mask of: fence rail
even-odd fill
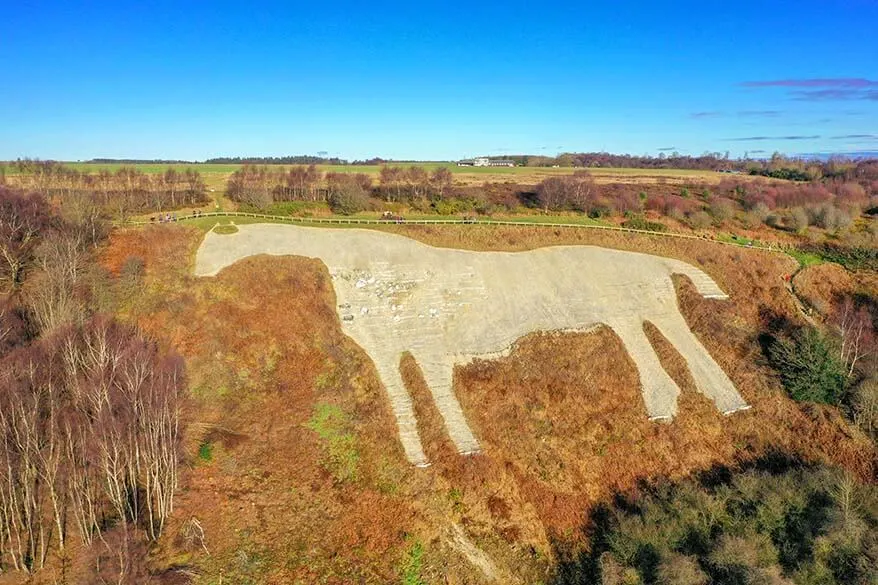
[[[595,229],[683,239],[699,240],[751,249],[755,249],[786,254],[792,247],[779,244],[775,245],[767,245],[724,241],[702,235],[685,234],[676,232],[663,232],[597,224],[590,224],[524,221],[484,219],[400,219],[332,218],[314,218],[270,215],[249,212],[229,211],[203,212],[196,216],[188,215],[172,218],[171,223],[178,223],[193,219],[216,217],[245,217],[297,224],[352,225],[453,225],[527,226],[575,229]],[[151,221],[125,221],[114,223],[118,227],[152,225],[161,222]]]

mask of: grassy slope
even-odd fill
[[[810,306],[823,315],[831,313],[833,305],[839,301],[839,297],[846,294],[856,294],[878,300],[878,274],[870,271],[851,272],[836,263],[808,264],[795,276],[793,283],[799,296]]]
[[[402,367],[416,401],[428,453],[437,464],[426,470],[413,470],[404,461],[385,399],[368,357],[341,332],[326,269],[318,262],[295,258],[255,257],[234,265],[213,279],[193,279],[188,271],[202,231],[178,225],[116,231],[103,262],[114,273],[131,254],[146,259],[145,285],[131,293],[120,313],[176,346],[187,360],[193,397],[188,445],[192,468],[183,478],[179,506],[155,563],[193,565],[201,575],[197,583],[240,582],[385,582],[397,580],[416,543],[422,543],[421,572],[427,582],[481,582],[480,571],[465,559],[450,536],[456,523],[489,556],[508,582],[512,574],[529,583],[547,579],[553,552],[551,538],[575,539],[587,508],[616,489],[627,490],[643,477],[681,477],[715,463],[750,459],[777,445],[810,459],[840,463],[865,478],[874,472],[875,450],[831,409],[801,407],[786,399],[760,361],[756,336],[761,315],[769,310],[797,318],[782,281],[796,264],[785,257],[709,244],[603,232],[469,226],[386,226],[434,245],[479,249],[521,250],[549,244],[594,244],[678,257],[704,267],[732,296],[730,303],[700,299],[685,280],[680,282],[681,306],[692,327],[754,408],[732,417],[723,417],[694,390],[677,352],[656,338],[664,362],[683,387],[679,416],[670,426],[646,422],[634,368],[616,337],[606,330],[584,335],[535,335],[521,341],[509,358],[479,362],[456,371],[456,390],[486,453],[480,457],[462,458],[453,453],[415,365],[405,360]],[[185,521],[194,517],[204,526],[209,554],[179,538]],[[197,456],[209,442],[210,461]],[[328,408],[338,417],[314,417]]]

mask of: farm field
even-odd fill
[[[715,183],[728,176],[718,172],[686,169],[593,168],[553,167],[458,167],[455,163],[441,162],[420,163],[389,163],[393,166],[420,166],[429,171],[442,167],[448,168],[454,175],[455,183],[459,185],[473,185],[488,182],[513,182],[523,184],[536,184],[549,177],[569,175],[578,170],[586,170],[593,175],[598,183],[623,183],[648,184],[660,182],[679,183],[693,181]],[[178,170],[192,168],[200,172],[209,188],[223,190],[230,175],[243,166],[236,164],[193,164],[189,165],[98,163],[67,162],[63,164],[82,172],[96,172],[100,170],[115,171],[123,167],[132,166],[145,173],[159,173],[171,168]],[[316,165],[320,172],[365,173],[377,181],[381,166],[377,165]],[[11,169],[7,169],[7,177],[14,177],[16,173]],[[274,167],[287,167],[293,165],[270,165]],[[737,177],[749,179],[745,174]]]

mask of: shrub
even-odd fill
[[[305,426],[316,433],[323,442],[325,457],[322,464],[333,476],[338,484],[350,481],[356,481],[358,474],[359,455],[354,434],[346,429],[349,423],[343,411],[336,406],[324,403],[317,405],[313,416]]]
[[[598,202],[587,209],[587,216],[592,219],[599,219],[613,215],[613,209],[607,202]]]
[[[219,225],[213,228],[213,232],[217,234],[224,235],[229,235],[233,234],[238,233],[239,229],[235,225],[229,224],[225,224]]]
[[[626,228],[640,230],[660,232],[665,232],[669,230],[666,225],[659,222],[650,221],[641,216],[636,216],[624,221],[621,225]]]
[[[426,582],[421,578],[422,568],[423,546],[420,541],[414,540],[406,552],[400,567],[401,581],[403,585],[425,585]]]
[[[368,196],[360,184],[352,179],[335,184],[330,191],[328,202],[331,209],[334,213],[345,215],[349,215],[360,212],[366,209],[369,204],[369,200]]]
[[[198,451],[198,459],[203,462],[208,463],[212,461],[213,457],[213,445],[210,441],[205,441],[200,444]]]
[[[710,203],[709,212],[710,216],[719,224],[733,217],[735,210],[734,202],[728,199],[722,198],[718,198]]]
[[[878,379],[874,378],[866,378],[853,390],[850,402],[854,422],[865,432],[878,441]]]
[[[140,256],[129,256],[124,262],[120,270],[119,277],[119,281],[124,290],[128,291],[132,291],[140,286],[145,272],[145,261]]]
[[[275,201],[262,210],[245,205],[241,205],[239,209],[242,211],[247,211],[262,212],[271,215],[289,216],[300,215],[298,216],[306,215],[316,210],[325,210],[326,205],[324,202],[304,201]]]
[[[778,229],[783,229],[783,220],[780,215],[774,213],[770,213],[766,215],[764,220],[766,224],[770,227]]]
[[[672,554],[660,564],[658,571],[658,578],[657,582],[661,585],[707,585],[709,578],[700,568],[696,558],[677,554]]]
[[[440,215],[455,215],[461,213],[467,212],[472,210],[473,206],[471,202],[467,200],[456,198],[432,202],[430,205],[431,210]]]
[[[593,507],[586,529],[591,539],[588,552],[564,555],[554,583],[640,584],[679,585],[783,583],[838,585],[872,585],[873,581],[874,544],[878,531],[878,502],[874,486],[860,484],[841,472],[826,468],[804,468],[792,461],[776,464],[762,459],[751,470],[734,472],[722,467],[697,478],[675,483],[643,484],[631,498],[616,494],[611,503]]]
[[[837,405],[843,399],[845,391],[846,374],[844,366],[835,355],[828,340],[816,329],[811,326],[797,330],[789,339],[781,337],[774,340],[769,347],[768,352],[771,365],[778,371],[785,389],[794,400],[807,401]]]
[[[711,217],[704,211],[698,211],[688,216],[687,221],[692,229],[704,229],[710,226],[712,223]]]
[[[851,247],[828,243],[824,243],[819,245],[811,244],[800,246],[803,252],[814,254],[818,256],[825,261],[834,262],[839,264],[851,270],[878,270],[878,250],[873,248],[861,247]]]
[[[753,207],[751,211],[761,220],[759,221],[764,221],[770,216],[770,211],[767,205],[763,202],[757,202]]]
[[[825,204],[808,209],[810,223],[824,229],[832,231],[847,228],[851,223],[851,218],[845,211],[837,208],[830,204]]]
[[[809,220],[807,212],[802,207],[796,207],[791,210],[789,214],[785,219],[785,224],[791,231],[800,232],[809,226]]]

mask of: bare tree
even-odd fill
[[[430,185],[432,194],[435,200],[442,200],[447,192],[450,190],[453,184],[453,174],[448,168],[443,166],[435,169],[430,177]]]
[[[572,178],[567,179],[569,192],[569,203],[573,209],[583,212],[589,211],[592,201],[593,192],[597,190],[593,177],[586,171],[576,171]]]
[[[105,212],[100,201],[102,196],[97,190],[98,183],[94,182],[91,191],[77,191],[67,198],[62,211],[62,215],[69,228],[77,232],[85,244],[91,247],[96,247],[108,234],[108,226],[105,220]]]
[[[91,416],[96,420],[94,442],[98,449],[98,462],[109,499],[119,516],[137,523],[142,520],[150,538],[155,539],[160,535],[167,517],[173,509],[173,492],[176,488],[180,443],[180,391],[182,387],[182,364],[176,358],[161,358],[155,344],[142,340],[131,330],[114,323],[96,320],[83,330],[83,340],[86,351],[80,360],[90,381],[85,389]]]
[[[413,165],[406,169],[403,174],[409,196],[414,199],[420,199],[425,195],[429,185],[429,177],[426,171],[421,166]]]
[[[402,189],[404,170],[399,167],[383,166],[379,173],[379,180],[381,187],[381,191],[386,200],[391,201],[399,201],[402,197]]]
[[[364,194],[371,194],[373,186],[373,182],[371,177],[365,173],[357,173],[352,176],[354,182],[360,187]]]
[[[0,506],[5,526],[0,537],[0,551],[5,549],[15,569],[30,572],[43,567],[48,553],[50,534],[45,522],[43,473],[41,467],[41,444],[46,430],[46,421],[43,415],[44,386],[40,382],[40,369],[37,361],[26,355],[19,359],[7,364],[6,376],[2,381],[7,390],[2,396],[3,401],[0,405],[0,428],[2,432],[0,450],[0,466],[5,472],[0,493]]]
[[[44,334],[64,324],[81,322],[85,314],[85,307],[78,296],[78,289],[87,265],[88,247],[81,233],[71,229],[50,232],[37,249],[37,264],[40,270],[31,276],[32,284],[27,289],[27,300],[38,329]]]
[[[878,378],[873,377],[869,377],[860,382],[854,390],[852,397],[852,411],[855,423],[868,434],[874,438],[878,438]]]
[[[569,202],[569,183],[562,177],[551,177],[546,179],[537,186],[537,194],[539,202],[545,214],[552,210],[559,210],[565,207]]]
[[[176,208],[178,204],[178,192],[179,184],[182,178],[178,172],[173,168],[168,168],[163,175],[165,192],[167,193],[170,203],[171,208]]]
[[[174,168],[169,168],[162,173],[149,174],[132,167],[123,167],[112,173],[104,169],[92,173],[82,172],[54,162],[32,161],[19,164],[20,172],[16,177],[16,183],[24,189],[36,192],[60,205],[63,210],[69,208],[74,200],[88,199],[104,213],[110,212],[122,219],[133,212],[158,211],[167,207],[176,208],[183,205],[207,202],[206,188],[199,174],[195,169],[187,169],[182,173]]]
[[[6,280],[13,288],[20,284],[25,270],[31,261],[43,231],[47,229],[50,223],[50,218],[48,205],[43,197],[37,194],[25,195],[0,186],[0,258],[3,262],[0,266],[0,281]]]
[[[206,186],[204,181],[199,172],[188,168],[183,172],[183,177],[186,187],[186,198],[185,203],[188,205],[194,205],[206,202]]]
[[[273,176],[266,166],[245,165],[232,174],[227,184],[227,193],[233,200],[248,204],[258,208],[267,207],[274,199],[274,186],[280,187],[279,175]]]
[[[81,325],[39,340],[34,345],[16,350],[3,360],[0,375],[0,469],[0,563],[30,573],[42,567],[52,546],[62,551],[69,541],[68,528],[75,528],[83,542],[90,543],[108,519],[115,519],[124,538],[111,556],[119,561],[120,574],[127,574],[128,539],[139,530],[129,530],[128,523],[143,529],[148,540],[158,539],[172,510],[180,457],[182,366],[180,358],[163,355],[154,343],[141,337],[135,329],[99,317]]]
[[[849,378],[853,376],[856,367],[860,360],[874,351],[875,345],[875,334],[871,315],[867,308],[862,306],[858,307],[851,298],[847,298],[836,307],[832,321],[840,335],[840,358],[847,367],[847,374]]]
[[[26,319],[26,314],[23,308],[7,298],[6,300],[0,301],[0,359],[8,352],[23,342],[27,338],[28,330]]]

